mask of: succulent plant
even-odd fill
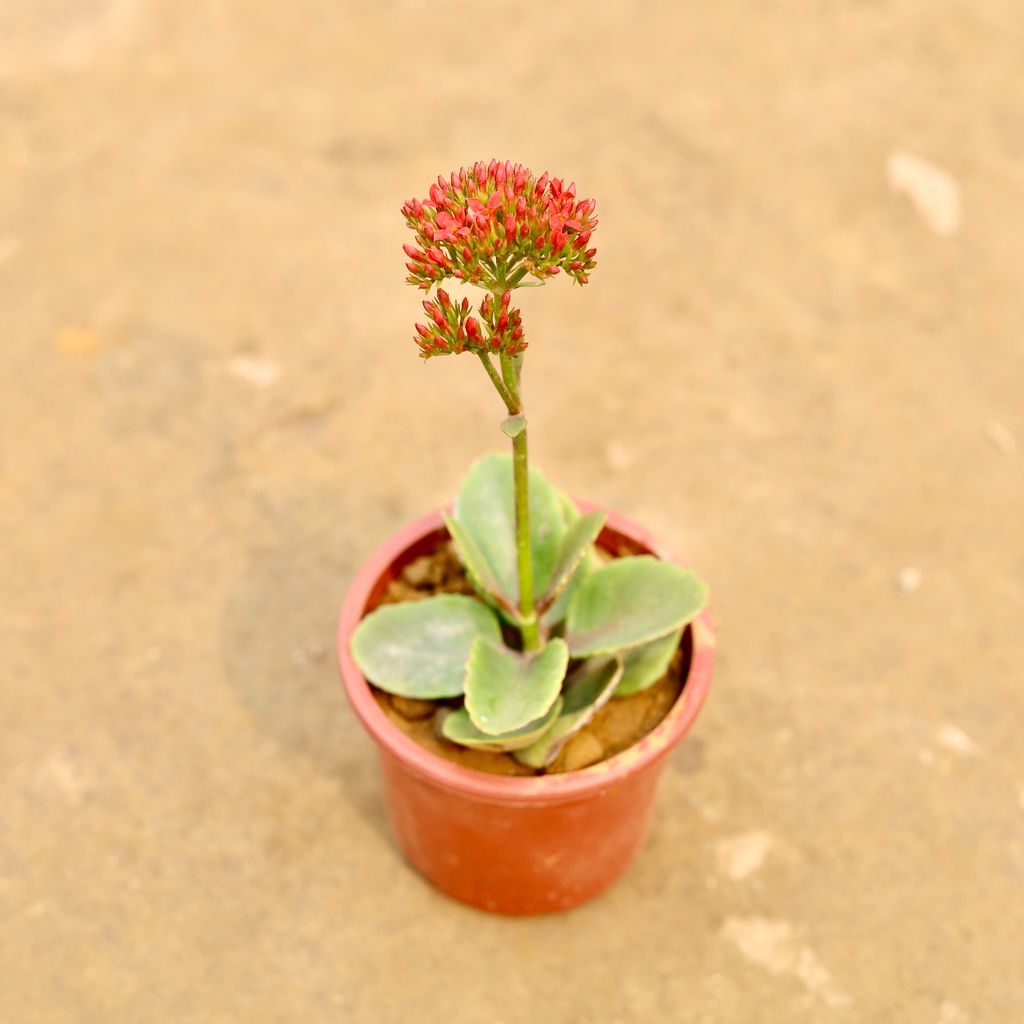
[[[463,702],[443,717],[441,732],[450,741],[471,748],[509,752],[529,767],[543,769],[610,698],[638,693],[664,676],[686,626],[706,604],[707,587],[694,573],[648,555],[620,557],[602,564],[594,546],[606,520],[603,512],[582,513],[528,461],[526,417],[520,393],[524,339],[520,312],[511,306],[511,292],[531,277],[541,284],[563,270],[580,285],[587,283],[597,250],[586,247],[597,224],[593,200],[577,200],[575,186],[543,174],[539,179],[521,165],[492,161],[439,178],[424,201],[410,200],[402,210],[419,246],[407,246],[409,281],[426,290],[438,285],[436,298],[423,303],[431,323],[417,325],[414,339],[423,357],[471,352],[479,357],[508,414],[499,426],[512,443],[512,454],[489,453],[476,461],[465,476],[446,525],[476,596],[444,594],[413,602],[383,606],[366,615],[352,636],[351,651],[363,674],[380,689],[403,697]],[[486,289],[476,317],[467,298],[455,303],[439,285],[450,276]]]

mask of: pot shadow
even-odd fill
[[[336,782],[340,794],[373,829],[391,843],[375,750],[345,698],[337,669],[334,641],[338,613],[345,592],[355,572],[375,544],[405,520],[406,512],[393,503],[356,511],[347,507],[345,492],[331,490],[264,507],[271,527],[269,540],[253,547],[248,565],[232,587],[225,604],[221,630],[221,658],[227,682],[259,730],[285,751],[302,757]]]
[[[682,775],[695,775],[700,773],[705,766],[706,756],[705,742],[701,737],[688,735],[671,754],[669,764]]]

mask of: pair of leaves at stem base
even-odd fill
[[[598,568],[593,545],[604,523],[604,513],[582,514],[535,469],[530,469],[530,542],[541,630],[547,642],[539,651],[523,653],[504,646],[499,617],[518,626],[519,585],[516,561],[514,491],[511,457],[494,454],[480,459],[468,472],[447,523],[461,561],[482,599],[450,594],[379,608],[364,618],[352,637],[352,654],[363,673],[381,689],[398,695],[427,699],[466,698],[463,707],[446,715],[441,729],[447,738],[468,747],[514,752],[517,758],[537,768],[550,763],[564,745],[610,697],[638,692],[662,677],[679,643],[683,627],[704,608],[708,588],[692,573],[649,556],[623,557]]]

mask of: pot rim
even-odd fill
[[[663,720],[636,744],[603,762],[571,772],[536,776],[505,776],[478,771],[450,762],[426,750],[395,726],[377,704],[369,684],[356,665],[349,649],[350,636],[364,615],[369,596],[381,576],[400,554],[430,533],[445,529],[441,508],[416,519],[384,541],[360,568],[347,591],[340,613],[337,632],[337,656],[343,684],[355,712],[378,746],[401,762],[408,769],[442,787],[489,803],[560,803],[593,795],[663,759],[688,731],[704,703],[710,685],[715,652],[713,624],[707,609],[688,625],[693,643],[690,665],[681,695]],[[610,508],[581,500],[577,505],[585,511],[602,511],[608,515],[606,527],[626,536],[666,561],[679,561],[643,527]]]

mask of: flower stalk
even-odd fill
[[[526,346],[520,311],[510,305],[514,288],[542,284],[562,271],[578,284],[585,284],[595,264],[596,249],[587,247],[597,223],[594,200],[576,198],[576,185],[544,174],[537,178],[523,165],[491,160],[437,179],[424,200],[410,199],[401,210],[417,244],[405,244],[409,282],[428,292],[437,285],[436,299],[423,301],[429,322],[417,325],[414,339],[423,358],[469,351],[477,355],[508,412],[519,420],[508,432],[512,437],[519,627],[524,651],[539,650],[542,640],[535,597],[531,546],[528,441],[520,389],[522,359]],[[486,290],[476,317],[467,298],[455,303],[439,284],[450,277]],[[498,355],[499,373],[492,356]]]
[[[541,645],[539,625],[534,600],[533,570],[530,537],[529,506],[529,475],[527,429],[525,422],[512,439],[517,569],[518,574],[520,630],[524,651],[537,650]],[[519,372],[521,364],[506,354],[501,355],[502,378],[515,408],[510,410],[510,415],[524,415],[519,386]]]

